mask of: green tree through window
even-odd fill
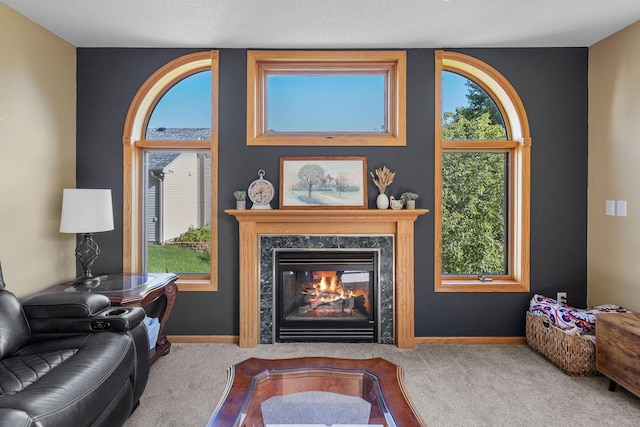
[[[505,153],[448,152],[443,154],[443,215],[442,228],[443,232],[442,261],[443,274],[506,274],[505,245]]]
[[[467,150],[444,151],[442,155],[442,275],[507,275],[507,193],[509,155],[506,150],[486,150]],[[454,112],[444,111],[442,122],[442,139],[451,141],[462,140],[487,141],[505,140],[507,135],[502,116],[493,99],[479,85],[458,75],[458,85],[462,80],[467,88],[467,105],[457,107]],[[448,95],[445,86],[443,99]]]
[[[490,65],[474,57],[458,52],[435,50],[435,68],[436,129],[434,137],[435,150],[434,193],[434,292],[530,292],[530,164],[531,140],[528,120],[524,106],[515,89],[506,78]]]

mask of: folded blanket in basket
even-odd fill
[[[543,295],[535,294],[531,300],[529,309],[532,314],[545,317],[549,319],[550,323],[554,325],[568,333],[579,334],[588,334],[595,332],[595,315],[599,313],[628,312],[628,310],[615,305],[602,305],[593,307],[586,309],[578,309]]]

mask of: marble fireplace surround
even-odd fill
[[[290,235],[281,236],[261,235],[260,240],[260,340],[260,344],[270,344],[275,342],[274,335],[274,292],[276,279],[274,275],[274,252],[327,249],[336,250],[370,250],[378,252],[378,264],[376,268],[378,272],[377,294],[376,298],[378,330],[378,335],[376,342],[383,344],[393,344],[394,260],[394,247],[393,236],[376,235],[372,236],[358,236],[334,235],[330,236]]]
[[[309,210],[225,210],[227,214],[235,216],[239,224],[239,258],[240,262],[239,283],[239,345],[243,347],[255,347],[260,341],[261,320],[260,315],[260,246],[261,236],[285,236],[289,235],[312,236],[392,236],[395,245],[394,256],[394,304],[393,341],[400,348],[414,348],[414,223],[418,216],[428,213],[426,209],[405,210],[345,209],[337,210],[311,209]]]

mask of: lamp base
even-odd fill
[[[82,266],[83,270],[83,275],[77,278],[73,281],[74,287],[78,288],[89,289],[97,287],[100,283],[100,278],[95,276],[91,272],[91,267],[100,252],[100,250],[96,242],[92,239],[93,233],[82,233],[83,240],[78,245],[75,251],[76,257]]]
[[[101,276],[94,276],[90,275],[90,276],[83,275],[73,280],[73,286],[77,289],[92,289],[99,286],[101,281]]]

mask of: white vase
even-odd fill
[[[389,205],[389,199],[387,195],[383,193],[380,193],[377,197],[376,201],[376,205],[378,209],[388,209]]]
[[[414,200],[407,200],[406,203],[406,208],[409,209],[415,209],[415,205],[416,201]]]
[[[241,200],[243,201],[237,200],[236,203],[236,209],[239,210],[245,210],[246,208],[246,200]]]

